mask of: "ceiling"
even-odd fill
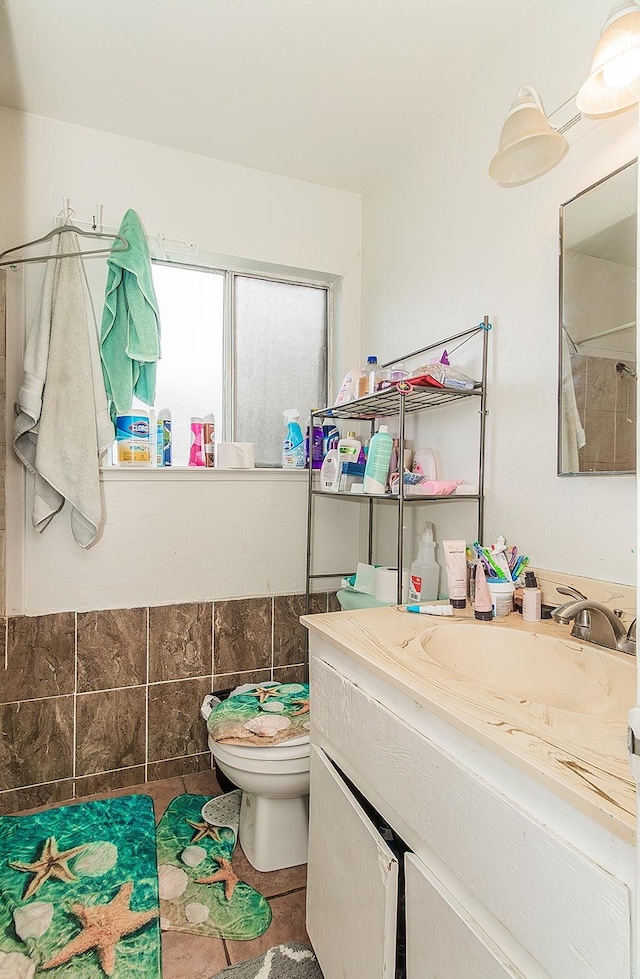
[[[354,191],[362,191],[375,180],[450,94],[488,58],[490,51],[531,8],[528,0],[282,0],[0,0],[0,105],[185,150],[237,164]]]

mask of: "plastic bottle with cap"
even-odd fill
[[[417,557],[410,566],[410,591],[409,598],[411,602],[425,602],[437,600],[440,575],[440,568],[435,559],[435,545],[431,524],[427,524],[419,544]]]
[[[300,415],[298,409],[289,409],[282,412],[287,426],[287,434],[283,442],[282,463],[282,468],[304,469],[306,462],[306,455],[303,434],[299,422]]]
[[[525,586],[523,590],[522,615],[524,621],[536,622],[541,620],[541,601],[542,591],[537,585],[537,581],[534,573],[527,571],[525,574]]]
[[[388,432],[388,426],[382,424],[379,429],[371,438],[365,470],[363,490],[365,494],[384,495],[386,491],[393,441]]]

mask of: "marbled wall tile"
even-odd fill
[[[214,674],[270,668],[272,660],[272,629],[271,614],[272,602],[271,598],[253,598],[247,599],[218,601],[214,603]]]
[[[210,751],[163,761],[150,762],[148,766],[148,781],[170,778],[179,777],[203,771],[210,771],[212,767],[212,761]]]
[[[83,776],[141,765],[145,763],[145,686],[78,695],[76,709],[76,776]]]
[[[0,705],[0,790],[17,788],[71,777],[73,773],[73,696],[65,696],[41,700]]]
[[[73,795],[73,779],[67,779],[44,784],[26,787],[0,793],[0,814],[15,814],[62,802],[72,801]]]
[[[626,412],[616,412],[616,430],[614,464],[615,470],[630,471],[636,469],[636,430],[635,415],[631,421]]]
[[[203,676],[211,673],[212,657],[212,603],[190,603],[178,605],[151,607],[149,611],[149,681],[154,682]]]
[[[304,664],[300,663],[301,664],[274,669],[273,674],[274,681],[281,683],[300,683],[305,682],[304,672]]]
[[[613,456],[614,422],[615,412],[587,408],[585,415],[585,427],[586,443],[581,452],[580,456],[582,469],[582,459],[587,464],[585,469],[596,468],[594,464],[598,464],[598,468],[613,468]]]
[[[305,638],[306,630],[299,621],[301,615],[305,614],[306,608],[306,600],[305,595],[289,595],[274,597],[274,645],[273,664],[274,668],[281,667],[301,662],[304,657]],[[310,595],[310,614],[327,612],[327,596],[326,592]]]
[[[145,782],[145,765],[140,765],[132,767],[120,769],[116,771],[87,776],[75,779],[75,796],[79,798],[95,794],[101,794],[125,788],[136,786]]]
[[[327,599],[328,597],[327,610],[329,612],[342,611],[342,607],[339,602],[337,596],[336,592],[332,591],[328,593]]]
[[[78,679],[78,692],[92,691],[144,684],[147,679],[147,610],[143,608],[124,609],[78,613],[77,632]]]
[[[66,612],[39,616],[18,616],[9,618],[7,645],[8,669],[2,675],[0,698],[2,702],[35,699],[73,693],[75,682],[75,613]]]
[[[208,751],[206,724],[200,714],[200,706],[205,695],[210,692],[211,677],[152,684],[148,688],[149,704],[148,727],[148,762],[154,762]]]
[[[258,671],[250,671],[242,673],[223,674],[214,676],[211,691],[213,693],[231,690],[242,684],[252,684],[257,685],[271,680],[271,669]]]
[[[615,363],[614,359],[595,357],[587,357],[587,366],[586,405],[587,408],[611,411],[615,409],[616,394],[616,378]]]

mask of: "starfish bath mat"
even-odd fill
[[[220,820],[216,826],[202,817],[203,806],[210,801],[208,796],[185,794],[179,796],[170,803],[157,828],[157,853],[160,891],[161,923],[162,930],[174,930],[234,940],[249,940],[264,934],[271,921],[271,909],[267,900],[250,886],[238,879],[232,866],[232,856],[236,845],[240,791],[215,798],[207,810],[208,819],[214,818],[214,810],[219,808]]]
[[[0,817],[0,975],[26,979],[47,975],[55,979],[100,979],[106,975],[122,979],[161,978],[159,916],[153,805],[149,796],[133,795],[61,807],[32,815]]]

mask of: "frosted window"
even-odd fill
[[[327,359],[327,291],[323,288],[241,276],[235,278],[235,394],[236,440],[256,443],[256,466],[281,466],[282,442],[285,432],[282,411],[296,407],[300,412],[300,424],[304,428],[310,409],[324,406],[327,399],[326,365]]]
[[[213,413],[216,421],[216,439],[221,439],[223,395],[223,323],[224,273],[205,271],[153,263],[153,279],[161,315],[161,359],[158,364],[155,407],[157,411],[167,408],[172,412],[173,466],[187,466],[190,440],[190,417]]]

